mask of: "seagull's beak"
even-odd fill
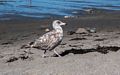
[[[66,23],[62,23],[59,25],[66,25]]]

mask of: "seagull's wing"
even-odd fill
[[[47,33],[42,36],[34,42],[33,47],[39,48],[45,50],[52,50],[54,48],[61,42],[62,38],[58,32],[57,34],[54,30],[52,31]]]

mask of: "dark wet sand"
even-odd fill
[[[0,75],[120,75],[120,46],[120,14],[108,13],[110,14],[104,13],[106,14],[93,14],[85,16],[81,16],[72,18],[54,18],[41,20],[37,19],[16,19],[5,21],[0,21]],[[64,38],[61,44],[57,47],[57,51],[64,57],[54,57],[42,58],[41,56],[43,52],[43,51],[35,49],[31,49],[32,54],[30,54],[28,58],[24,52],[24,51],[29,49],[20,49],[22,45],[26,44],[36,39],[41,35],[45,33],[45,29],[48,28],[52,29],[51,24],[54,19],[59,19],[67,23],[67,26],[63,27],[64,31]],[[85,34],[77,36],[77,34],[69,35],[68,34],[69,31],[74,31],[81,27],[86,28],[96,28],[96,33]],[[80,38],[84,37],[86,39],[70,40],[77,38],[75,37]],[[54,55],[53,52],[48,52],[48,55]]]

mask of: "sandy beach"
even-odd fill
[[[46,19],[40,20],[42,19],[26,18],[14,19],[14,18],[10,20],[1,20],[0,23],[0,75],[120,75],[120,23],[120,13],[118,12],[110,12],[98,13],[94,13],[81,16],[80,16],[65,18],[54,18]],[[57,48],[57,50],[62,57],[58,57],[52,52],[48,52],[48,56],[49,55],[53,57],[42,58],[41,56],[43,52],[42,50],[38,50],[33,48],[31,50],[32,53],[28,55],[24,52],[29,49],[20,48],[24,45],[36,39],[45,33],[45,29],[48,28],[52,31],[52,27],[51,25],[53,20],[54,20],[57,19],[67,23],[67,25],[63,27],[64,31],[64,37],[62,42]],[[91,28],[89,29],[95,28],[96,30],[94,31],[97,31],[92,33],[76,34],[75,31],[79,28],[86,28],[84,29]]]

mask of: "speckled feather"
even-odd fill
[[[34,43],[31,45],[32,47],[44,50],[51,50],[55,48],[57,46],[58,46],[61,41],[62,41],[63,35],[62,33],[58,32],[55,30],[52,31],[47,33],[42,36],[38,39],[36,39]]]

